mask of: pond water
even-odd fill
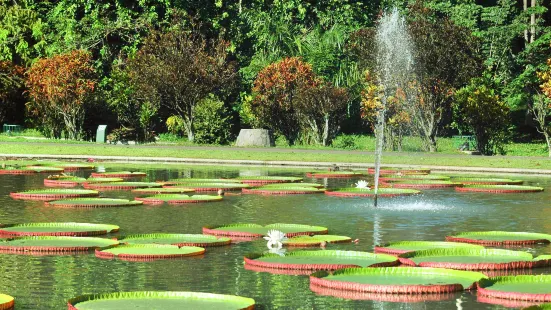
[[[464,231],[491,230],[530,231],[551,234],[551,178],[514,175],[514,179],[523,179],[526,185],[542,186],[546,189],[543,193],[497,195],[477,193],[456,193],[453,189],[439,190],[425,190],[421,196],[412,197],[379,199],[379,208],[373,209],[371,200],[363,198],[342,198],[323,195],[270,196],[250,195],[225,196],[223,202],[172,206],[168,205],[94,209],[63,209],[45,206],[42,202],[14,200],[7,196],[10,192],[42,188],[44,175],[20,176],[1,175],[0,180],[0,223],[45,222],[82,222],[115,224],[121,227],[120,234],[164,232],[169,233],[201,233],[201,228],[206,225],[237,223],[296,223],[325,226],[331,234],[344,235],[360,239],[358,244],[329,245],[328,249],[372,251],[374,244],[402,240],[420,240],[443,241],[445,236]],[[310,290],[308,276],[277,275],[246,270],[243,266],[243,256],[248,253],[266,251],[264,239],[227,246],[208,248],[206,253],[200,257],[149,262],[129,262],[96,258],[93,253],[68,256],[39,256],[0,254],[0,292],[16,297],[16,309],[64,309],[69,298],[84,294],[123,291],[150,290],[192,291],[231,294],[254,298],[258,309],[499,309],[503,307],[478,301],[475,293],[468,292],[446,295],[446,300],[409,303],[382,301],[375,296],[370,300],[350,300],[316,294]],[[211,167],[178,167],[166,166],[161,169],[140,169],[148,173],[147,181],[188,177],[213,178],[246,175],[271,175],[304,176],[306,171],[259,168]],[[305,178],[305,182],[325,182],[329,187],[352,186],[357,179],[339,180],[317,180]],[[132,198],[130,192],[105,192],[101,196],[116,198]],[[551,245],[525,249],[535,254],[551,254]],[[535,269],[526,273],[551,273],[549,269]],[[109,166],[108,170],[129,169],[124,167]],[[87,178],[89,173],[76,173]]]

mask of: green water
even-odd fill
[[[497,195],[482,193],[459,193],[451,189],[425,191],[421,195],[395,198],[379,198],[378,208],[374,209],[370,198],[349,198],[314,195],[269,196],[257,195],[225,195],[222,202],[181,205],[143,205],[126,208],[60,208],[47,206],[41,201],[13,200],[8,193],[43,188],[44,175],[0,175],[0,223],[49,222],[57,221],[64,222],[107,223],[120,226],[120,233],[106,237],[132,234],[165,233],[200,234],[203,226],[237,223],[255,223],[263,225],[274,223],[293,223],[329,227],[329,233],[359,239],[359,243],[328,244],[327,249],[333,250],[372,251],[375,244],[406,240],[444,241],[445,237],[467,231],[500,230],[551,233],[551,177],[502,176],[524,180],[526,185],[545,187],[545,191],[541,193]],[[260,238],[251,242],[242,242],[228,246],[207,248],[206,253],[200,257],[148,262],[134,262],[98,259],[93,253],[62,256],[39,256],[8,254],[0,254],[0,292],[16,297],[16,310],[37,309],[66,309],[67,299],[84,294],[123,291],[192,291],[236,295],[255,299],[259,309],[375,309],[379,310],[418,309],[457,309],[456,303],[459,297],[463,309],[475,310],[504,308],[479,302],[474,294],[467,292],[454,295],[448,300],[409,304],[364,300],[350,300],[318,295],[310,290],[308,276],[278,275],[247,270],[243,267],[243,256],[249,253],[266,251],[266,241]],[[148,173],[144,181],[152,181],[182,178],[232,178],[251,175],[278,175],[304,177],[305,182],[318,182],[330,188],[354,186],[358,179],[315,179],[305,177],[307,170],[275,169],[248,167],[180,167],[159,164],[159,169],[149,169],[145,166],[120,166],[107,171],[139,169]],[[132,199],[139,194],[128,192],[109,191],[102,193],[102,197]],[[526,249],[536,254],[551,254],[551,245],[537,245]],[[522,273],[551,274],[550,269],[533,269]],[[75,172],[78,177],[88,177],[90,172]],[[365,180],[372,184],[373,180],[366,176]]]

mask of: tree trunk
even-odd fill
[[[428,138],[429,138],[429,151],[432,153],[437,151],[436,136],[431,134]]]
[[[529,42],[529,30],[527,26],[525,30],[524,29],[524,34],[525,44],[526,46]],[[526,12],[528,8],[528,0],[523,0],[523,10]]]
[[[530,43],[532,43],[535,41],[536,35],[536,16],[535,14],[531,14],[530,21],[530,33],[531,31],[530,39]],[[531,7],[534,8],[535,8],[537,4],[537,0],[531,0]]]
[[[551,159],[551,137],[547,131],[544,131],[543,133],[545,137],[548,149],[548,155]]]
[[[327,146],[329,141],[329,116],[327,115],[325,115],[324,120],[325,118],[325,122],[323,130],[322,143],[323,146]]]

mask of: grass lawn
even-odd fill
[[[326,151],[322,149],[308,151],[294,148],[248,149],[243,149],[227,147],[211,147],[206,149],[193,147],[169,147],[158,145],[124,146],[118,145],[101,145],[90,143],[69,145],[61,143],[0,143],[0,154],[40,154],[63,155],[84,155],[92,157],[101,155],[108,156],[164,157],[243,160],[280,161],[294,161],[358,163],[374,163],[374,156],[370,153],[359,151]],[[541,169],[551,169],[551,161],[547,157],[475,156],[440,153],[434,154],[417,152],[417,153],[391,153],[383,155],[383,164],[390,164],[456,166]]]

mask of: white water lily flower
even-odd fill
[[[368,190],[371,188],[369,187],[368,186],[368,182],[364,180],[360,180],[355,184],[356,186],[356,188],[360,189],[364,189]]]
[[[282,242],[286,240],[287,240],[287,238],[283,232],[276,230],[269,230],[266,237],[263,238],[268,241],[267,245],[268,249],[273,249],[275,245],[277,250],[282,248]]]

